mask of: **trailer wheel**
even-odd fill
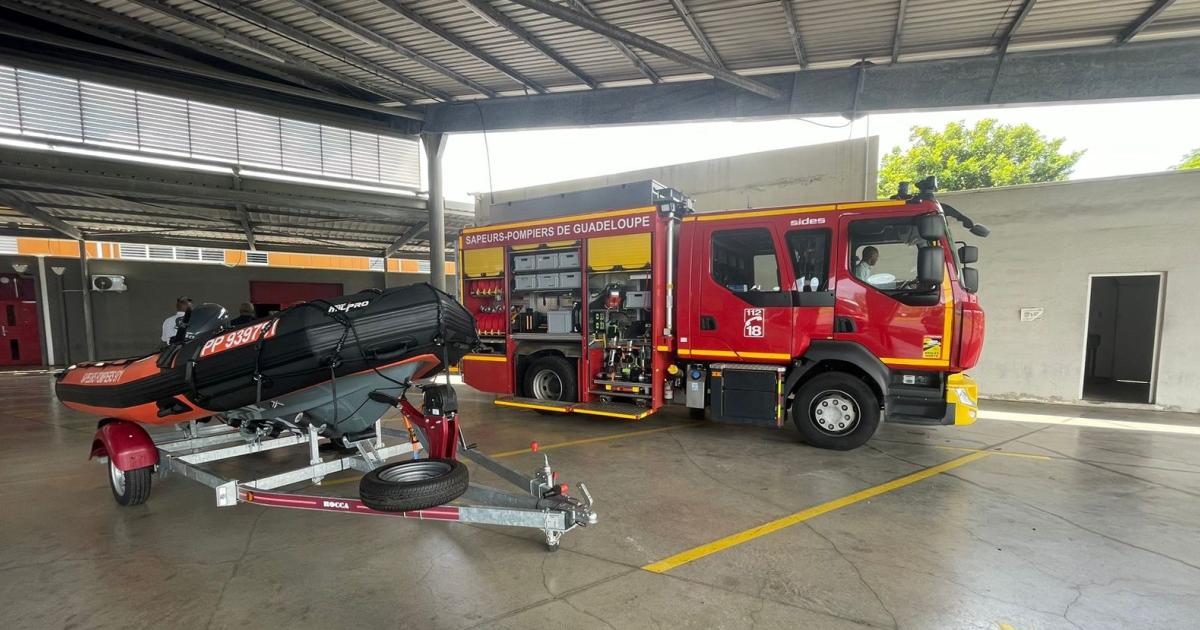
[[[523,380],[526,397],[539,400],[552,401],[573,402],[577,401],[577,391],[575,373],[575,368],[570,361],[560,356],[543,356],[532,361],[526,372]]]
[[[814,377],[799,388],[791,406],[792,419],[803,439],[808,443],[819,448],[838,450],[849,450],[860,447],[872,437],[878,428],[880,420],[880,408],[878,399],[874,392],[865,382],[853,375],[842,372],[828,372]]]
[[[448,503],[462,495],[468,489],[469,479],[467,468],[462,463],[455,460],[426,458],[399,462],[379,467],[364,476],[359,484],[360,498],[365,505],[373,510],[393,512],[427,509]]]
[[[151,488],[153,467],[151,466],[125,471],[121,471],[114,463],[110,456],[108,464],[110,488],[117,503],[123,506],[131,506],[143,504],[148,498]]]

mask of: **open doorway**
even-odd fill
[[[1093,401],[1133,403],[1153,403],[1156,372],[1160,306],[1163,274],[1097,275],[1089,277],[1090,285],[1082,398]]]

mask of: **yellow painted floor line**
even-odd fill
[[[664,573],[685,564],[828,513],[909,485],[989,456],[995,453],[989,451],[980,451],[963,456],[936,466],[930,467],[885,483],[804,510],[793,514],[685,551],[654,563],[643,566],[644,570],[657,573]]]
[[[580,439],[545,445],[539,445],[539,451],[582,445],[621,439],[651,434],[696,426],[703,423],[696,422],[652,429],[624,432],[614,435]],[[531,453],[531,449],[522,449],[489,454],[493,458],[501,458]]]
[[[942,445],[932,445],[936,448],[948,450],[985,453],[1004,456],[1034,459],[1039,460],[1051,460],[1056,458],[1039,454],[1019,452],[1014,452],[980,449]]]

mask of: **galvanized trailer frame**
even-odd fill
[[[174,433],[151,435],[159,457],[157,470],[161,478],[174,473],[213,488],[217,505],[223,508],[245,503],[274,507],[528,528],[542,531],[549,550],[557,550],[561,536],[572,529],[597,523],[592,500],[585,484],[577,484],[585,500],[569,497],[566,484],[560,484],[547,456],[543,454],[543,465],[530,476],[513,470],[467,444],[457,426],[455,411],[440,416],[425,415],[401,396],[394,401],[413,431],[390,430],[377,421],[373,434],[342,445],[355,448],[356,453],[325,460],[319,451],[321,436],[315,426],[276,437],[253,436],[229,425],[207,426],[194,422],[179,426]],[[407,455],[415,458],[422,450],[431,456],[444,456],[460,455],[522,490],[520,494],[471,482],[466,493],[452,504],[404,512],[377,511],[365,506],[358,497],[311,495],[278,489],[306,481],[319,485],[326,476],[351,469],[366,473],[396,457]],[[250,480],[230,479],[208,470],[205,465],[264,452],[304,446],[308,447],[309,465]],[[441,433],[441,440],[432,436],[433,430],[449,425],[449,430]],[[385,445],[384,437],[402,439],[396,444]]]

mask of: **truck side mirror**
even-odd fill
[[[922,284],[931,285],[939,285],[944,281],[945,269],[945,252],[940,246],[925,246],[918,249],[918,279]]]
[[[918,232],[922,239],[929,240],[937,240],[941,238],[945,235],[945,222],[941,215],[937,214],[920,215],[916,219],[916,223]]]
[[[979,288],[979,273],[978,269],[970,267],[963,267],[961,275],[961,284],[964,290],[970,293],[976,293]]]
[[[979,258],[979,251],[978,247],[963,244],[959,249],[958,252],[960,262],[964,264],[970,264],[978,262]]]

